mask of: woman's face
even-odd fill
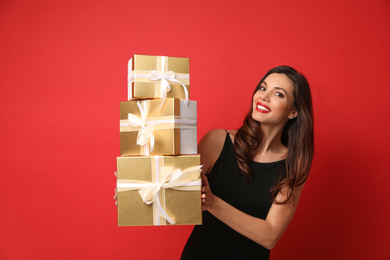
[[[265,79],[258,90],[253,97],[253,110],[252,115],[253,119],[265,125],[285,125],[290,116],[296,117],[297,115],[294,105],[294,98],[293,94],[294,88],[293,83],[285,74],[272,73]]]

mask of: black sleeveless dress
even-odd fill
[[[209,183],[212,193],[236,208],[248,214],[258,218],[265,219],[271,206],[271,202],[269,193],[271,188],[279,178],[280,167],[284,164],[284,160],[275,162],[267,163],[252,162],[250,166],[253,173],[252,182],[247,181],[246,177],[241,174],[236,159],[233,148],[233,144],[228,134],[227,134],[223,149],[208,176]],[[248,259],[269,259],[270,251],[262,246],[240,234],[222,222],[207,211],[203,211],[203,225],[195,226],[188,240],[182,253],[181,260],[210,259],[214,260],[223,259],[237,259],[241,260]]]

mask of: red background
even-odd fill
[[[191,100],[198,100],[198,137],[213,128],[238,128],[248,108],[252,91],[264,73],[274,65],[289,64],[306,75],[311,85],[314,106],[316,152],[313,167],[294,220],[272,253],[271,259],[390,259],[388,243],[390,210],[387,195],[389,178],[388,150],[390,144],[386,121],[389,115],[390,5],[389,0],[308,1],[300,0],[204,1],[130,1],[126,0],[94,1],[55,1],[1,0],[0,5],[0,125],[1,156],[0,173],[0,259],[178,259],[192,226],[158,227],[117,227],[113,193],[115,182],[116,158],[119,154],[119,102],[126,99],[127,60],[134,54],[146,54],[191,57]]]

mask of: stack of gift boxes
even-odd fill
[[[189,100],[189,58],[141,55],[134,55],[128,62],[128,101],[120,103],[120,155],[117,159],[118,226],[125,226],[202,224],[201,203],[200,157],[197,153],[197,110],[196,101]]]

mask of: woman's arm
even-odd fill
[[[201,165],[203,165],[202,170],[202,175],[207,175],[210,171],[218,158],[223,148],[226,136],[226,130],[222,129],[214,129],[207,132],[205,136],[200,140],[198,147],[198,151],[201,156],[200,161],[201,159]]]
[[[202,139],[199,144],[198,149],[201,156],[201,163],[203,164],[202,179],[203,184],[202,191],[202,210],[207,210],[216,217],[236,231],[268,249],[272,249],[285,231],[292,219],[295,213],[303,186],[295,187],[293,197],[285,204],[279,205],[274,203],[269,210],[266,221],[249,215],[235,208],[218,197],[212,194],[206,175],[207,175],[218,158],[222,150],[226,136],[226,131],[222,129],[216,129],[208,132]],[[287,189],[283,189],[276,197],[276,201],[285,201]],[[232,133],[234,138],[234,133]]]
[[[279,205],[274,203],[269,210],[266,220],[263,220],[249,215],[235,208],[218,197],[213,195],[210,189],[206,176],[202,176],[203,187],[202,188],[202,210],[207,210],[217,218],[241,234],[261,245],[268,249],[272,249],[285,231],[292,219],[296,211],[300,195],[304,185],[294,188],[294,194],[290,200],[285,204]],[[277,195],[276,200],[278,201],[282,201],[286,199],[286,189],[285,189]]]

